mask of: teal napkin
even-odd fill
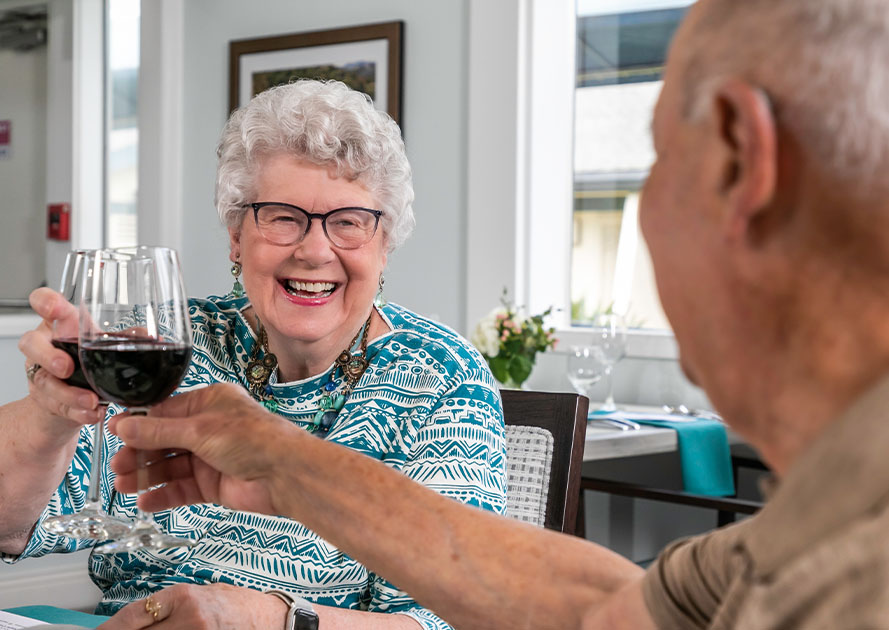
[[[5,609],[8,612],[53,624],[69,624],[82,626],[88,628],[96,628],[111,617],[90,614],[51,606],[38,605],[36,606],[27,606]]]
[[[713,496],[733,496],[735,492],[730,450],[725,425],[715,420],[695,417],[673,416],[666,414],[652,414],[619,411],[608,414],[594,412],[589,415],[590,420],[616,417],[647,425],[669,428],[676,431],[684,491],[691,493]]]

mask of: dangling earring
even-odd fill
[[[231,295],[236,298],[244,297],[244,286],[239,282],[239,277],[242,271],[242,265],[237,260],[232,266],[230,270],[231,273],[234,278],[234,282],[231,291]]]
[[[379,308],[386,306],[387,303],[383,294],[383,289],[385,282],[384,274],[380,274],[378,287],[378,291],[375,297],[374,301],[374,305]]]

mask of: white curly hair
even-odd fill
[[[298,80],[292,83],[271,88],[257,95],[245,106],[233,112],[224,128],[217,150],[217,168],[215,202],[221,221],[227,228],[239,228],[246,211],[244,205],[255,201],[255,180],[264,159],[271,155],[286,154],[317,165],[332,167],[338,176],[360,182],[377,200],[382,211],[381,225],[390,253],[406,240],[414,228],[412,174],[399,127],[389,115],[375,109],[369,97],[337,81]]]

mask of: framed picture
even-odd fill
[[[268,88],[300,78],[341,80],[354,89],[367,93],[378,109],[385,111],[400,125],[401,119],[401,66],[403,22],[393,21],[352,27],[232,41],[229,47],[230,84],[229,105],[230,112],[244,104],[254,95]]]

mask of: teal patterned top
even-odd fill
[[[325,438],[379,460],[436,491],[470,505],[500,513],[505,511],[506,477],[502,411],[498,388],[480,353],[453,331],[393,303],[377,309],[392,330],[368,345],[369,365]],[[96,613],[111,615],[124,605],[167,586],[182,583],[206,584],[220,582],[258,589],[281,589],[326,606],[409,614],[425,628],[448,628],[438,617],[295,520],[230,510],[215,504],[201,504],[155,513],[155,519],[167,533],[198,539],[196,547],[90,556],[90,573],[104,595]],[[194,350],[190,368],[178,392],[183,392],[217,382],[235,382],[247,386],[245,369],[257,339],[241,312],[249,305],[246,298],[225,297],[190,301]],[[272,392],[279,404],[278,413],[300,426],[310,426],[331,370],[301,381],[278,384],[272,376]],[[41,517],[76,511],[84,504],[94,431],[89,426],[83,431],[71,468]],[[8,561],[60,551],[73,551],[91,546],[91,541],[75,541],[49,534],[38,526],[23,554]],[[129,517],[135,514],[135,496],[112,492],[113,476],[105,465],[101,490],[108,512]],[[120,446],[119,440],[106,432],[106,453],[114,453]],[[121,410],[112,405],[108,417]]]

